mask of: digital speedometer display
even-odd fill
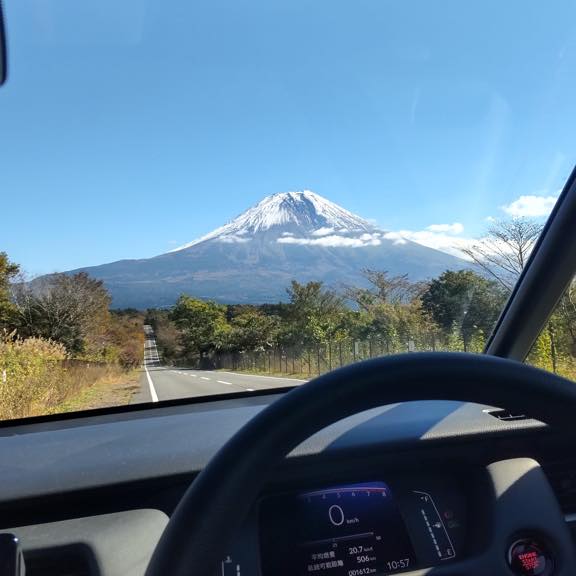
[[[415,568],[415,554],[402,518],[388,486],[382,482],[368,482],[339,486],[293,495],[270,498],[262,503],[261,514],[262,567],[264,576],[301,576],[313,574],[336,576],[358,576],[391,574]]]

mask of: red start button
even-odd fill
[[[510,547],[508,561],[512,571],[519,576],[552,576],[554,567],[553,559],[544,544],[534,539],[523,539],[517,541]]]

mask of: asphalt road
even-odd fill
[[[208,371],[162,366],[156,347],[153,333],[150,327],[145,326],[146,339],[144,353],[144,367],[141,382],[141,389],[133,398],[132,403],[168,400],[175,399],[247,391],[252,391],[298,385],[304,382],[303,380],[220,371]]]
[[[205,371],[174,367],[150,366],[145,369],[141,382],[141,389],[132,402],[145,402],[156,401],[154,395],[158,401],[182,398],[247,391],[251,391],[292,386],[302,383],[304,381],[286,378],[278,378],[256,375],[218,371]]]

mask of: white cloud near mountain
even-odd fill
[[[319,229],[318,229],[313,232],[312,231],[312,235],[317,237],[326,236],[331,234],[334,232],[334,228],[330,227],[323,227]]]
[[[464,226],[460,223],[456,222],[452,224],[433,224],[427,227],[426,230],[437,233],[461,234],[464,230]]]
[[[302,245],[312,246],[360,248],[370,246],[378,246],[387,239],[397,245],[403,245],[410,241],[468,260],[471,259],[463,252],[479,242],[478,238],[467,237],[464,233],[464,225],[459,222],[432,224],[420,230],[412,230],[404,229],[386,232],[367,232],[357,235],[351,235],[349,230],[326,226],[313,231],[310,236],[297,236],[290,232],[285,232],[276,241],[281,244]],[[540,217],[548,215],[556,202],[557,196],[547,195],[523,195],[510,203],[499,208],[510,217]],[[223,235],[219,240],[228,243],[242,243],[248,241],[240,233]],[[498,219],[487,217],[485,222],[494,222]]]
[[[461,232],[451,232],[455,229],[449,227],[452,225],[447,225],[446,232],[438,231],[434,231],[427,227],[426,229],[417,231],[407,230],[401,230],[393,232],[388,232],[384,237],[394,241],[399,244],[406,243],[406,241],[412,241],[431,248],[465,259],[469,259],[461,250],[471,247],[476,241],[475,239],[454,235],[463,232],[464,228],[456,228]]]
[[[471,238],[463,235],[464,227],[461,223],[455,222],[451,224],[432,224],[421,230],[400,230],[386,233],[384,237],[399,243],[409,240],[465,259],[471,259],[462,251],[482,242],[482,238]],[[507,217],[517,218],[521,217],[532,218],[539,218],[548,216],[557,201],[558,195],[542,194],[534,194],[532,195],[523,195],[508,204],[500,206],[501,210],[506,213]],[[484,221],[492,224],[499,220],[489,215]]]
[[[460,222],[432,224],[421,230],[399,230],[386,233],[383,237],[400,244],[410,241],[416,242],[425,246],[439,250],[464,259],[471,260],[463,251],[482,241],[482,238],[473,238],[463,235],[464,227]],[[557,201],[558,195],[543,194],[523,195],[508,204],[499,207],[509,217],[517,217],[538,218],[548,216]],[[484,221],[492,224],[499,220],[489,215]]]
[[[421,230],[400,230],[387,233],[384,237],[393,240],[398,243],[408,240],[451,254],[458,257],[471,260],[463,251],[484,240],[480,238],[471,238],[463,235],[464,227],[461,223],[455,222],[451,224],[432,224]],[[542,194],[534,194],[532,195],[523,195],[508,204],[500,206],[501,210],[506,213],[507,217],[517,218],[521,217],[532,218],[539,218],[548,216],[557,201],[558,195]],[[499,220],[489,215],[484,221],[492,224]]]
[[[405,245],[409,240],[462,258],[466,258],[461,249],[471,247],[474,240],[460,236],[464,230],[464,226],[459,222],[443,224],[433,224],[422,230],[415,231],[411,230],[404,230],[384,232],[366,232],[356,236],[338,234],[341,230],[336,231],[330,228],[321,228],[313,232],[311,236],[301,237],[283,235],[275,241],[282,244],[334,247],[348,247],[357,248],[382,245],[382,240],[392,241],[396,245]]]
[[[277,239],[277,243],[286,244],[304,245],[330,247],[354,247],[379,246],[381,243],[381,238],[386,236],[379,233],[365,233],[357,237],[340,236],[333,234],[325,236],[309,238],[303,237],[282,237]]]
[[[222,243],[232,244],[241,243],[247,243],[251,239],[244,237],[240,234],[229,234],[227,235],[223,235],[218,238],[218,241]]]
[[[511,203],[499,207],[508,215],[514,217],[527,217],[531,218],[544,217],[549,215],[555,204],[558,196],[550,195],[522,195]]]

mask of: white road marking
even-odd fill
[[[254,391],[254,389],[252,388],[247,388],[246,391]]]
[[[237,376],[245,376],[247,377],[272,379],[285,380],[297,382],[307,382],[308,380],[285,377],[268,376],[252,374],[239,372],[237,374],[236,372],[220,371],[221,374],[231,374]]]
[[[198,376],[195,374],[189,374],[190,376],[195,378]]]
[[[218,380],[217,381],[217,382],[223,384],[231,386],[233,384],[231,383],[226,381]]]
[[[153,339],[152,340],[146,339],[144,343],[144,368],[148,384],[152,402],[158,402],[159,400],[151,377],[147,368],[147,362],[151,360],[156,363],[160,363],[155,341],[152,335],[152,331],[149,326],[145,326],[144,330],[147,336]],[[152,354],[153,358],[149,358]],[[147,351],[148,353],[148,359],[147,356]]]
[[[157,402],[159,401],[153,382],[146,366],[147,365],[144,366],[147,379],[150,393],[152,400],[152,402]]]
[[[210,380],[210,378],[205,377],[201,376],[200,378],[204,380]]]

